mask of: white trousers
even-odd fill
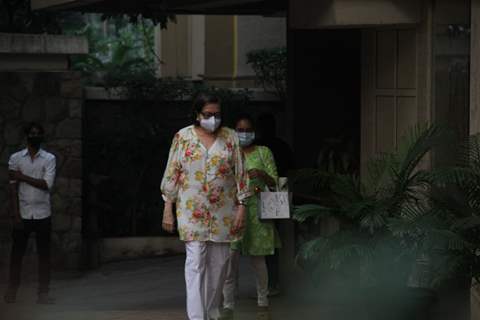
[[[217,319],[220,315],[223,281],[224,283],[229,258],[230,244],[224,243],[190,241],[185,243],[186,247],[186,253],[185,274],[187,298],[187,312],[189,320],[204,320]]]
[[[238,271],[239,266],[240,254],[238,250],[231,250],[230,255],[229,264],[227,269],[227,273],[223,289],[223,307],[233,310],[235,305],[235,295],[237,287]],[[251,263],[255,273],[256,278],[257,298],[257,302],[258,306],[265,307],[269,305],[268,296],[268,273],[265,256],[250,256]]]

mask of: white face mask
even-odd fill
[[[207,119],[200,119],[200,126],[204,129],[210,132],[214,132],[219,128],[221,123],[221,119],[216,118],[213,116]]]
[[[255,133],[253,132],[237,132],[237,135],[239,139],[239,143],[241,147],[246,147],[250,145],[254,142],[255,138]]]

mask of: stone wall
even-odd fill
[[[83,91],[79,74],[72,72],[42,72],[38,73],[30,72],[0,72],[0,203],[5,204],[0,207],[0,273],[7,274],[3,271],[6,267],[10,250],[11,220],[6,208],[7,198],[7,184],[8,172],[7,165],[10,154],[24,148],[25,142],[22,129],[27,122],[34,121],[41,123],[46,129],[46,141],[44,148],[57,156],[57,176],[52,194],[53,228],[52,242],[54,268],[77,268],[80,262],[82,217],[82,135]],[[35,247],[31,238],[24,266],[36,266]],[[32,259],[32,263],[27,262]]]

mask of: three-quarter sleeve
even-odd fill
[[[245,167],[245,163],[244,156],[239,144],[238,137],[233,133],[233,150],[234,170],[237,188],[237,200],[242,201],[246,199],[251,196],[250,192],[248,188],[248,175]]]
[[[161,184],[161,190],[164,200],[169,200],[175,202],[177,198],[179,187],[179,181],[181,173],[180,148],[180,144],[179,142],[180,138],[178,132],[173,139],[169,154],[168,160],[164,175]]]
[[[263,147],[261,151],[262,153],[262,159],[265,171],[271,178],[275,180],[275,183],[278,183],[278,173],[276,163],[273,154],[269,148],[265,147]]]

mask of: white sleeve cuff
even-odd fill
[[[169,198],[164,194],[162,194],[162,200],[163,198],[164,202],[171,201],[173,203],[177,200]]]

